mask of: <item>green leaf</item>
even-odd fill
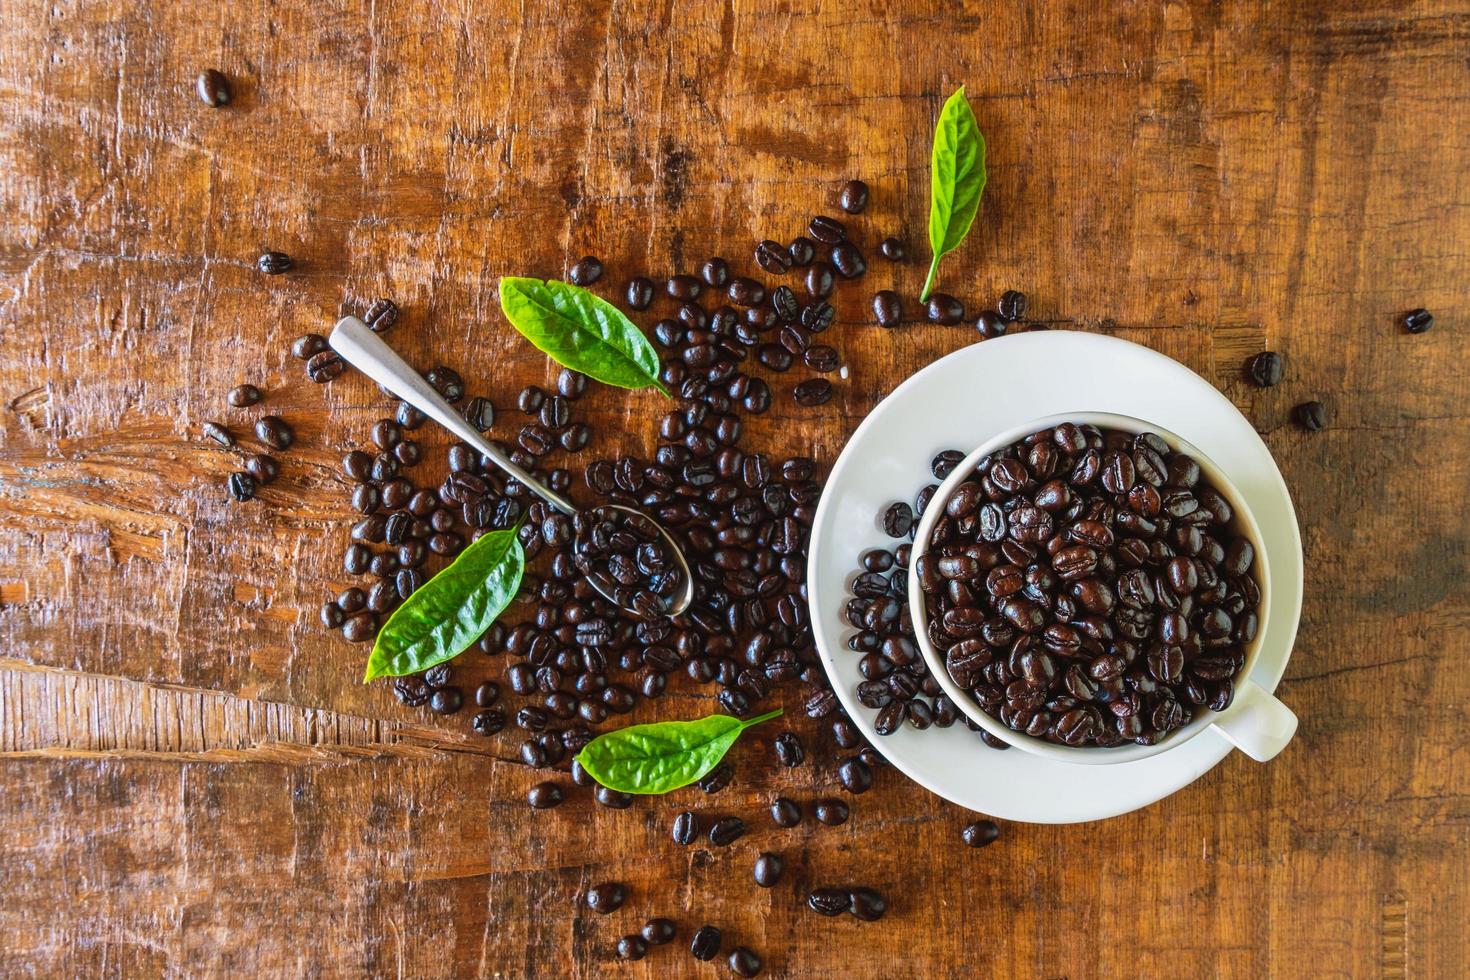
[[[518,592],[524,568],[524,552],[518,537],[519,523],[514,528],[492,532],[472,543],[450,564],[409,596],[378,632],[367,666],[365,682],[380,676],[401,676],[426,670],[463,652],[482,635]]]
[[[919,301],[926,302],[933,286],[940,259],[958,247],[967,235],[975,217],[986,182],[985,141],[961,86],[945,103],[936,125],[931,158],[931,202],[929,224],[929,238],[933,258]]]
[[[654,387],[667,396],[669,392],[659,379],[660,359],[650,342],[621,311],[587,290],[566,282],[520,277],[502,277],[499,285],[502,310],[513,326],[530,342],[560,364],[607,384],[630,389]]]
[[[692,783],[714,768],[745,729],[781,715],[781,708],[745,721],[726,715],[714,715],[694,721],[641,724],[610,732],[593,739],[576,756],[578,762],[601,785],[616,791],[633,794],[662,794]]]

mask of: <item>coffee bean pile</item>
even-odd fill
[[[700,684],[716,684],[722,711],[748,717],[780,682],[804,681],[803,707],[812,718],[829,718],[837,745],[856,752],[838,770],[839,783],[851,794],[865,793],[881,760],[846,717],[819,666],[807,617],[805,578],[807,541],[821,487],[816,463],[800,456],[779,460],[742,446],[743,418],[768,412],[776,400],[775,379],[800,365],[814,374],[787,389],[798,407],[820,406],[836,394],[828,374],[840,365],[838,350],[820,339],[837,321],[829,298],[838,283],[863,277],[867,261],[841,221],[819,214],[789,246],[762,239],[752,260],[768,276],[796,278],[801,286],[734,275],[729,262],[716,256],[702,264],[697,275],[629,279],[621,293],[625,308],[646,311],[663,297],[669,308],[650,331],[662,351],[660,379],[676,396],[658,423],[659,440],[651,457],[596,458],[579,467],[587,509],[572,520],[542,502],[463,443],[448,447],[448,474],[438,484],[413,477],[424,455],[412,434],[426,419],[406,403],[371,427],[372,446],[350,451],[341,461],[359,518],[343,556],[344,572],[370,578],[323,603],[320,620],[352,642],[369,642],[388,615],[439,567],[479,535],[524,521],[519,534],[528,562],[518,601],[477,642],[480,653],[503,662],[501,680],[486,680],[475,689],[471,730],[489,737],[513,724],[523,732],[520,759],[534,768],[563,767],[608,717],[660,696],[679,672]],[[526,418],[503,453],[561,493],[579,482],[568,463],[588,445],[594,432],[574,411],[588,379],[564,369],[553,393],[531,385],[520,392],[515,406]],[[467,700],[448,664],[391,683],[399,702],[445,714],[460,712]],[[617,507],[647,512],[677,539],[692,571],[694,599],[686,613],[670,619],[656,607],[685,588],[657,533]],[[425,378],[483,432],[497,423],[490,400],[468,396],[464,380],[448,367],[435,367]],[[692,811],[675,819],[674,840],[728,847],[747,832],[743,818],[725,814],[703,829]],[[313,382],[340,377],[346,366],[319,335],[307,334],[291,345]],[[530,789],[526,802],[537,810],[555,808],[566,798],[566,786],[548,779]],[[572,783],[594,789],[599,805],[629,807],[633,798],[599,786],[572,760]],[[633,616],[604,599],[586,579],[604,576],[641,613]],[[690,952],[707,960],[720,951],[720,931],[708,925],[695,934]],[[841,825],[851,810],[843,800],[823,799],[813,806],[819,823]],[[630,959],[645,955],[662,928],[620,940],[617,954]],[[583,285],[604,280],[602,261],[585,255],[568,274]],[[794,733],[777,738],[777,761],[800,766],[806,754]],[[365,317],[374,330],[387,329],[399,318],[396,305],[380,299]],[[734,768],[722,764],[699,782],[705,793],[717,793],[733,779]],[[754,976],[760,958],[742,946],[729,955],[731,970]],[[852,914],[875,919],[886,905],[860,889]],[[844,211],[857,214],[866,202],[866,189],[853,183],[840,195]],[[765,854],[756,875],[773,883],[780,873],[780,856]],[[800,806],[781,799],[777,825],[799,823]],[[897,262],[902,245],[891,238],[880,251]],[[502,704],[502,687],[523,701],[518,709]]]
[[[983,459],[947,500],[927,504],[944,506],[926,554],[914,566],[930,613],[926,629],[952,677],[987,711],[1012,730],[1065,745],[1108,747],[1130,741],[1150,746],[1194,719],[1199,709],[1224,710],[1233,700],[1234,683],[1258,628],[1259,589],[1253,576],[1255,547],[1238,529],[1232,507],[1202,474],[1198,463],[1153,433],[1133,434],[1065,423],[1031,435]]]

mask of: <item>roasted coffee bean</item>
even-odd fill
[[[526,800],[533,809],[548,809],[556,806],[561,803],[564,797],[561,787],[551,782],[542,782],[531,788]]]
[[[794,827],[800,823],[802,814],[800,807],[789,799],[778,797],[771,803],[770,811],[773,822],[779,827],[786,828]]]
[[[714,794],[727,787],[733,779],[735,769],[728,761],[722,761],[697,781],[699,788],[707,794]]]
[[[328,343],[323,336],[313,333],[309,333],[297,337],[292,343],[291,349],[294,356],[301,360],[309,360],[316,355],[328,349]]]
[[[395,419],[404,430],[414,430],[420,428],[427,418],[424,414],[412,405],[406,402],[400,402],[395,412]]]
[[[754,256],[756,263],[764,270],[773,275],[783,275],[791,268],[791,259],[788,250],[773,240],[763,240],[756,245]]]
[[[745,834],[746,828],[744,822],[741,818],[732,816],[719,819],[712,827],[707,835],[711,844],[717,846],[727,846]]]
[[[1320,401],[1309,401],[1296,405],[1292,411],[1292,417],[1296,424],[1304,430],[1310,432],[1320,431],[1326,426],[1328,419],[1327,409]]]
[[[753,872],[755,881],[760,887],[769,888],[775,885],[779,879],[784,868],[784,864],[779,856],[769,852],[763,852],[757,857]]]
[[[824,378],[814,378],[797,384],[793,390],[793,397],[797,404],[806,407],[814,407],[824,404],[831,399],[834,392],[834,388],[831,382]]]
[[[977,330],[983,338],[988,339],[1002,336],[1008,331],[1008,323],[998,312],[986,310],[980,314],[976,324]]]
[[[744,978],[753,978],[759,974],[763,965],[761,958],[753,951],[747,947],[741,946],[733,950],[727,959],[727,964],[732,972],[737,976]]]
[[[840,888],[825,887],[813,890],[809,893],[807,901],[808,907],[819,914],[830,917],[838,916],[851,909],[851,897],[848,890]]]
[[[880,253],[887,259],[894,262],[904,261],[906,251],[903,242],[895,237],[887,237],[879,245]]]
[[[742,276],[731,280],[726,289],[726,294],[731,302],[738,306],[751,308],[760,306],[766,298],[765,288],[757,281]]]
[[[425,375],[425,380],[447,401],[452,403],[457,402],[463,397],[465,392],[463,379],[456,370],[442,365],[430,369]]]
[[[256,269],[264,274],[273,276],[282,274],[291,269],[293,264],[291,258],[285,253],[278,251],[267,251],[259,256],[256,262]]]
[[[568,277],[571,282],[580,286],[587,286],[597,281],[603,275],[603,264],[599,259],[590,255],[581,258],[571,266],[568,272]]]
[[[667,279],[665,285],[665,291],[672,298],[684,303],[692,302],[700,296],[703,284],[695,277],[683,274],[677,274]]]
[[[876,921],[882,918],[886,912],[888,907],[886,900],[882,894],[874,889],[860,886],[849,889],[849,910],[853,916],[863,921]]]
[[[842,763],[838,770],[838,777],[844,789],[857,795],[863,793],[872,787],[873,775],[871,768],[858,758],[851,758]]]
[[[690,811],[683,811],[676,816],[672,829],[672,836],[675,843],[686,846],[693,843],[699,834],[701,829],[699,819],[696,814]]]
[[[372,612],[365,611],[349,616],[342,628],[342,636],[350,642],[363,642],[369,640],[377,633],[377,621],[375,616]]]
[[[196,93],[202,102],[212,108],[217,108],[227,105],[231,100],[232,94],[230,85],[226,76],[216,69],[211,68],[205,70],[199,74],[196,80]]]
[[[631,795],[605,787],[600,786],[594,791],[594,796],[598,804],[607,808],[622,810],[631,806],[633,799]]]
[[[643,959],[647,952],[647,943],[641,936],[627,935],[619,939],[616,946],[616,953],[619,959],[630,961]]]
[[[964,319],[965,311],[963,303],[955,297],[947,293],[935,292],[929,298],[926,308],[926,315],[930,322],[942,325],[952,325],[960,323]]]
[[[1264,351],[1251,357],[1247,364],[1247,372],[1251,380],[1259,387],[1265,388],[1275,386],[1281,382],[1284,372],[1284,364],[1280,355],[1272,351]]]
[[[495,416],[493,404],[484,397],[476,396],[467,403],[462,411],[462,415],[466,421],[478,431],[485,432],[493,426]]]
[[[1404,327],[1407,332],[1413,334],[1419,334],[1428,331],[1434,323],[1434,317],[1428,310],[1421,308],[1410,311],[1404,315],[1403,320]]]
[[[205,436],[225,448],[231,448],[235,446],[236,442],[234,435],[224,425],[214,422],[206,422],[200,427]]]
[[[881,522],[883,530],[889,537],[896,538],[906,537],[914,525],[914,512],[908,503],[900,501],[889,505],[883,513]]]
[[[814,812],[817,820],[824,825],[837,826],[845,823],[849,819],[850,809],[846,803],[840,800],[832,799],[819,800],[815,805]]]
[[[565,399],[575,401],[586,391],[588,380],[585,374],[564,368],[558,373],[557,384],[558,394]]]
[[[853,279],[861,277],[866,271],[866,261],[860,250],[850,242],[845,241],[833,247],[831,254],[831,263],[840,276],[846,279]]]
[[[785,767],[792,768],[801,765],[805,758],[805,752],[799,739],[794,733],[787,731],[777,736],[774,745],[779,762]]]
[[[605,915],[615,911],[623,905],[627,898],[627,889],[623,884],[615,882],[603,882],[590,887],[586,895],[586,903],[591,910],[599,914]]]
[[[997,305],[997,313],[1006,324],[1018,321],[1024,317],[1027,306],[1027,298],[1024,293],[1016,290],[1007,290],[1002,295]]]
[[[653,283],[645,277],[636,277],[628,281],[625,292],[625,298],[628,306],[636,311],[646,310],[652,303],[655,291]]]
[[[386,298],[379,298],[373,302],[362,318],[373,332],[382,333],[388,331],[398,320],[400,313],[398,306],[391,300]]]
[[[815,256],[815,243],[806,237],[802,236],[794,239],[788,247],[787,251],[793,266],[802,267],[809,265]]]
[[[820,215],[812,218],[809,224],[808,231],[811,238],[824,244],[833,245],[843,240],[846,235],[845,227],[836,219]]]
[[[263,395],[259,388],[251,384],[240,384],[231,389],[227,394],[227,403],[233,407],[249,407],[262,401]]]
[[[873,310],[879,325],[885,328],[892,328],[898,326],[901,321],[902,310],[900,296],[893,290],[882,290],[875,294],[873,301]]]
[[[712,960],[719,952],[722,942],[722,935],[720,930],[712,925],[705,924],[698,929],[693,936],[690,948],[691,955],[696,959],[702,961]]]
[[[279,463],[271,456],[264,454],[252,454],[246,458],[245,465],[246,470],[261,486],[272,482],[276,479],[280,471]]]
[[[640,931],[641,937],[650,945],[663,945],[672,941],[677,936],[677,928],[674,922],[666,918],[654,918],[647,921]]]
[[[460,710],[463,703],[463,696],[459,689],[451,687],[435,690],[429,701],[429,708],[437,714],[446,715],[453,714]]]
[[[847,182],[843,185],[839,193],[839,205],[845,213],[856,214],[860,213],[866,208],[869,198],[869,189],[866,183],[860,180],[855,179]]]
[[[330,382],[345,372],[347,364],[334,350],[321,350],[309,358],[306,367],[307,376],[312,382],[320,384]]]
[[[815,299],[824,300],[831,295],[834,287],[834,269],[829,263],[821,261],[815,261],[807,269],[805,280],[806,292]]]
[[[257,439],[271,448],[278,450],[284,450],[290,447],[294,441],[294,431],[286,421],[278,416],[271,415],[262,417],[254,424],[254,431]]]
[[[962,841],[969,847],[978,848],[987,846],[995,841],[999,834],[999,829],[996,823],[990,820],[980,820],[965,826],[961,832]]]
[[[244,502],[253,498],[257,492],[258,484],[256,478],[249,473],[239,471],[230,474],[227,481],[227,487],[231,497],[239,502]]]

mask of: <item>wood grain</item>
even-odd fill
[[[0,901],[0,973],[53,975],[663,976],[697,972],[682,947],[615,967],[611,945],[650,914],[720,925],[779,976],[1459,976],[1470,961],[1468,880],[1470,532],[1469,372],[1461,368],[1470,260],[1470,7],[1454,2],[1018,4],[466,3],[203,5],[17,1],[0,7],[0,764],[5,903]],[[875,328],[870,293],[888,285],[913,298],[923,279],[929,131],[942,99],[963,82],[990,143],[990,184],[973,236],[944,266],[944,284],[976,309],[1010,287],[1026,289],[1036,321],[1123,336],[1174,356],[1213,381],[1258,425],[1292,487],[1310,563],[1301,638],[1282,690],[1303,718],[1297,742],[1268,767],[1233,757],[1188,789],[1139,813],[1086,827],[1006,826],[996,846],[971,852],[957,842],[968,816],[885,770],[846,826],[775,834],[759,812],[777,792],[810,801],[829,791],[840,751],[803,720],[812,766],[768,772],[770,731],[739,748],[740,780],[707,806],[748,817],[756,831],[726,851],[675,848],[666,831],[686,795],[607,812],[580,794],[551,813],[530,813],[512,739],[468,736],[466,714],[443,720],[402,710],[382,685],[359,685],[361,652],[320,631],[314,608],[344,582],[338,560],[351,514],[335,462],[385,408],[377,390],[352,375],[323,388],[305,383],[288,341],[384,294],[405,308],[393,339],[415,363],[450,363],[508,414],[517,388],[553,377],[545,359],[504,328],[494,286],[500,274],[556,275],[587,251],[607,263],[606,296],[632,274],[682,271],[719,252],[744,269],[754,240],[794,236],[851,175],[873,186],[863,240],[904,236],[912,257],[839,294],[835,339],[852,371],[828,406],[798,413],[782,378],[775,411],[747,426],[746,443],[829,462],[871,406],[917,368],[975,339],[970,328]],[[237,457],[198,438],[207,419],[247,431],[253,412],[227,409],[222,392],[249,379],[301,437],[259,505],[235,506],[221,488]],[[651,397],[601,390],[583,400],[603,452],[648,448]],[[884,888],[895,908],[878,924],[819,920],[799,907],[803,888],[858,879]],[[1264,392],[1243,381],[1241,360],[1266,346],[1287,357],[1286,383]],[[590,917],[579,896],[603,879],[627,881],[633,899],[612,918]],[[232,78],[235,101],[211,111],[193,95],[193,76],[212,65]],[[681,687],[633,718],[704,713],[709,692]],[[1290,406],[1311,397],[1330,404],[1332,427],[1311,437],[1288,424]],[[749,882],[755,853],[780,850],[788,875],[768,893]],[[268,280],[252,268],[263,248],[290,252],[298,268]],[[1434,330],[1409,337],[1395,318],[1419,305],[1436,313]]]

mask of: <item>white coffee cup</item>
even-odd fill
[[[1110,748],[1076,747],[1053,743],[1011,729],[984,711],[948,673],[943,657],[928,639],[925,597],[916,572],[919,558],[924,555],[943,506],[956,487],[969,476],[980,459],[1030,434],[1067,421],[1136,433],[1155,432],[1174,449],[1188,454],[1198,463],[1204,478],[1228,501],[1245,536],[1255,548],[1256,556],[1251,572],[1261,592],[1260,611],[1268,610],[1271,584],[1261,533],[1248,505],[1231,480],[1201,451],[1160,425],[1133,417],[1101,412],[1070,412],[1038,419],[997,434],[969,454],[939,486],[917,527],[909,563],[908,592],[915,637],[929,670],[959,710],[994,737],[1024,751],[1065,762],[1081,764],[1109,764],[1131,762],[1171,750],[1207,730],[1213,730],[1257,761],[1268,761],[1283,749],[1297,730],[1297,718],[1288,707],[1251,679],[1268,632],[1264,618],[1247,649],[1244,667],[1236,676],[1233,702],[1221,713],[1202,707],[1193,721],[1152,745],[1129,743]]]

